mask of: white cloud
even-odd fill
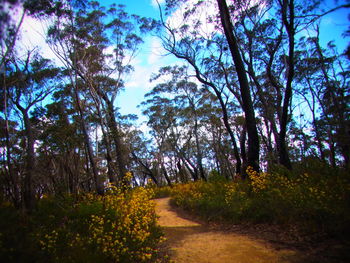
[[[184,15],[190,10],[198,3],[198,0],[191,0],[184,2],[167,20],[167,24],[171,27],[169,28],[178,29],[185,25],[189,26],[187,32],[195,32],[198,34],[209,37],[215,30],[215,23],[211,22],[210,20],[216,17],[219,11],[215,0],[210,0],[204,1],[196,8],[194,12],[187,16]],[[183,37],[186,35],[186,31],[185,34],[178,33],[178,37]],[[199,25],[198,28],[194,26]]]
[[[161,5],[165,3],[165,0],[158,0],[158,2],[158,3],[157,2],[157,0],[151,0],[151,4],[154,8],[158,8],[158,4],[159,2],[160,6]]]
[[[221,28],[221,24],[219,16],[219,10],[218,5],[216,0],[208,0],[204,1],[194,0],[189,0],[182,3],[177,10],[173,13],[167,18],[166,22],[170,28],[177,30],[176,35],[178,39],[188,36],[189,33],[193,35],[206,37],[207,38],[211,38],[212,34],[217,32]],[[265,5],[265,0],[251,0],[246,3],[243,9],[247,9],[255,5],[259,4],[263,8]],[[185,25],[187,26],[187,30],[181,32],[180,28]]]
[[[165,52],[160,39],[155,37],[152,37],[150,41],[150,49],[151,49],[150,53],[148,57],[148,64],[153,65],[153,64],[157,64],[162,57],[164,57]]]
[[[149,81],[153,73],[157,73],[160,68],[165,66],[177,64],[182,64],[183,62],[176,59],[172,56],[165,56],[165,52],[162,48],[160,40],[155,37],[152,37],[145,40],[145,44],[140,51],[138,56],[133,62],[134,71],[127,77],[125,85],[125,91],[120,93],[117,99],[117,107],[120,107],[121,114],[137,114],[140,118],[139,123],[145,120],[145,118],[141,116],[141,109],[136,107],[144,100],[144,95],[152,89],[156,85],[165,80],[161,79],[150,83]]]
[[[46,42],[46,32],[50,22],[48,21],[39,20],[29,16],[25,16],[23,23],[20,30],[20,39],[17,43],[17,50],[20,55],[24,55],[28,50],[39,49],[41,55],[46,58],[54,61],[58,64],[58,59],[52,51],[49,46]]]

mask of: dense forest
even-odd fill
[[[0,93],[0,199],[2,210],[1,229],[10,229],[9,224],[17,221],[19,228],[0,235],[0,251],[8,262],[23,261],[35,248],[28,248],[19,256],[14,256],[10,250],[15,232],[35,233],[44,252],[32,261],[84,262],[154,262],[152,249],[161,238],[154,214],[147,204],[150,189],[168,186],[177,204],[194,210],[203,209],[204,202],[243,208],[221,214],[224,218],[241,220],[249,214],[256,220],[273,221],[287,209],[293,210],[289,216],[310,211],[304,221],[318,220],[327,233],[341,233],[349,222],[350,126],[350,48],[339,50],[338,41],[346,41],[350,31],[343,32],[344,38],[325,43],[321,37],[323,19],[330,15],[350,8],[350,1],[288,0],[227,1],[210,1],[168,0],[159,6],[159,20],[127,13],[122,5],[103,6],[97,1],[3,0],[0,8],[1,36]],[[177,62],[158,69],[144,85],[151,87],[140,106],[147,121],[147,129],[141,128],[135,115],[121,116],[115,102],[120,92],[127,88],[126,81],[134,69],[134,58],[138,56],[144,38],[149,35],[156,36],[162,44],[163,51]],[[19,50],[21,26],[28,16],[48,23],[45,40],[56,57],[55,61],[44,57],[39,48]],[[63,248],[52,250],[50,238],[60,236],[52,227],[65,225],[67,233],[74,230],[85,215],[92,219],[75,234],[60,242],[75,245],[86,230],[95,231],[96,243],[87,240],[67,254]],[[110,230],[105,227],[104,238],[118,240],[120,251],[109,252],[114,246],[98,240],[101,223],[95,218],[114,221],[115,213],[132,225],[120,224],[124,235],[106,237]],[[84,245],[102,250],[100,256],[84,255],[78,252]],[[42,215],[54,213],[57,219],[47,219],[40,229],[33,227]],[[250,203],[239,192],[261,201]],[[268,209],[257,216],[253,210],[258,207]],[[133,253],[122,250],[123,246],[135,249]],[[203,210],[211,215],[210,205]],[[215,202],[212,196],[220,196]]]

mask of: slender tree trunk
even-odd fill
[[[115,176],[114,173],[112,158],[111,152],[110,145],[109,137],[104,130],[104,128],[102,128],[103,135],[105,139],[106,144],[105,145],[106,149],[106,153],[107,169],[107,174],[110,182],[112,183],[116,182]]]
[[[29,212],[33,210],[35,203],[35,195],[33,187],[33,177],[35,170],[35,159],[34,142],[34,138],[31,123],[28,114],[27,110],[22,108],[21,110],[23,117],[25,128],[25,135],[27,140],[26,151],[26,167],[24,181],[24,189],[23,194],[25,209]]]
[[[99,121],[103,137],[104,144],[106,148],[106,153],[107,169],[107,173],[109,180],[110,184],[116,182],[115,174],[114,173],[112,157],[111,144],[110,136],[108,132],[108,125],[106,119],[102,114],[100,108],[101,103],[99,98],[97,98],[92,94],[93,99],[95,103],[95,105],[99,119]]]
[[[242,132],[240,138],[240,144],[241,156],[244,164],[245,163],[247,162],[246,155],[246,135],[247,133],[246,128],[246,124],[244,124],[243,127]]]
[[[23,9],[23,13],[22,14],[19,22],[15,29],[15,31],[13,32],[11,41],[4,41],[8,43],[6,46],[7,49],[6,50],[4,54],[2,54],[2,57],[0,61],[0,70],[3,69],[4,66],[8,57],[12,52],[13,51],[17,41],[19,32],[24,20],[27,10],[25,9]]]
[[[200,176],[205,182],[206,180],[205,174],[202,161],[203,157],[202,156],[202,152],[200,148],[198,132],[198,125],[197,114],[194,109],[194,106],[192,105],[193,106],[193,110],[195,115],[195,122],[194,129],[196,145],[197,155],[197,163],[199,170]]]
[[[158,180],[151,169],[147,163],[145,163],[139,158],[138,157],[133,151],[132,153],[131,153],[135,160],[136,161],[145,169],[145,174],[149,176],[156,185],[159,186],[159,184]]]
[[[172,184],[167,172],[165,168],[164,164],[162,164],[162,168],[161,169],[165,178],[167,182],[168,186],[172,186]]]
[[[289,113],[289,108],[291,103],[292,95],[292,83],[294,76],[295,69],[294,68],[294,50],[295,42],[294,38],[295,34],[294,21],[294,0],[283,0],[282,11],[282,19],[288,35],[289,45],[289,50],[287,62],[288,63],[287,74],[287,80],[285,90],[283,103],[282,112],[280,123],[280,129],[278,141],[279,160],[280,164],[284,166],[288,169],[292,169],[291,160],[290,162],[289,154],[286,143],[286,139],[287,127],[290,118]]]
[[[97,168],[95,161],[91,144],[89,136],[87,131],[85,122],[84,118],[84,114],[80,104],[80,100],[78,92],[76,87],[74,87],[74,93],[75,99],[79,114],[81,127],[83,134],[86,147],[86,149],[90,163],[94,178],[96,190],[98,194],[103,194],[103,188],[101,180],[98,173]]]
[[[8,172],[9,180],[12,184],[13,185],[8,187],[12,188],[13,194],[13,202],[15,206],[15,207],[19,208],[21,204],[19,203],[21,202],[20,198],[19,183],[18,176],[17,172],[14,172],[13,169],[11,159],[12,157],[11,152],[10,133],[9,129],[8,110],[7,106],[8,100],[7,95],[8,89],[7,91],[5,73],[4,71],[3,76],[3,88],[4,95],[3,97],[4,101],[4,105],[5,127],[5,138],[6,160]]]
[[[239,82],[243,109],[245,116],[247,128],[248,139],[247,166],[251,166],[254,170],[259,171],[259,139],[256,124],[255,115],[248,82],[244,65],[238,46],[236,38],[233,32],[233,26],[231,22],[230,17],[229,11],[225,0],[217,0],[219,8],[221,21],[224,31],[229,47],[236,70]]]
[[[112,133],[112,137],[115,145],[115,150],[117,159],[119,175],[119,181],[123,181],[124,178],[127,171],[126,165],[127,161],[126,162],[127,154],[127,150],[122,140],[122,138],[117,122],[115,118],[115,114],[112,102],[105,97],[103,97],[107,105],[108,123],[110,129]]]
[[[212,88],[216,96],[219,100],[220,104],[223,114],[223,119],[225,127],[229,133],[234,150],[234,155],[236,159],[236,173],[240,174],[242,170],[241,167],[242,163],[239,155],[239,151],[237,145],[234,135],[229,123],[229,118],[226,106],[220,91],[213,83],[209,82],[202,77],[198,68],[194,62],[188,57],[179,54],[173,51],[173,54],[178,58],[186,60],[195,70],[196,74],[196,78],[203,84],[208,86]]]

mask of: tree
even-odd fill
[[[200,21],[192,26],[186,23],[176,28],[169,22],[162,20],[162,24],[166,32],[160,35],[164,48],[170,53],[178,58],[183,60],[190,65],[194,75],[197,79],[207,90],[212,92],[217,98],[220,104],[222,111],[224,124],[230,136],[233,148],[234,155],[236,159],[236,172],[241,174],[241,160],[235,136],[230,126],[230,117],[227,107],[228,103],[241,104],[242,102],[239,93],[236,92],[235,74],[230,74],[232,71],[232,63],[226,59],[227,48],[222,35],[212,31],[210,35],[202,34],[200,28],[201,24]],[[202,2],[201,2],[192,9],[187,10],[184,14],[184,21],[191,23],[194,21],[186,21],[195,10]],[[173,4],[169,1],[168,6]]]
[[[8,96],[10,100],[18,111],[19,115],[18,117],[23,121],[24,130],[24,135],[26,139],[25,148],[26,154],[23,196],[24,206],[29,211],[33,209],[35,200],[35,189],[33,185],[33,178],[36,173],[36,158],[34,149],[36,138],[30,114],[33,109],[49,95],[53,92],[57,84],[59,69],[51,65],[49,60],[43,58],[33,51],[29,51],[24,61],[18,59],[13,57],[10,64],[7,65],[6,79],[4,81]]]
[[[123,78],[132,71],[131,62],[132,59],[135,55],[139,45],[142,41],[136,32],[142,33],[153,28],[152,21],[147,19],[128,15],[124,10],[122,5],[116,6],[111,6],[107,11],[95,2],[91,2],[78,12],[70,16],[70,24],[65,24],[64,19],[58,17],[55,25],[49,31],[53,48],[69,69],[74,72],[79,80],[84,83],[85,89],[83,92],[93,101],[98,114],[99,123],[105,138],[109,170],[110,180],[115,181],[112,177],[113,172],[110,142],[114,142],[114,150],[118,169],[119,181],[122,181],[127,171],[128,157],[127,148],[123,140],[123,133],[116,117],[117,113],[114,105],[117,94],[124,86]]]
[[[248,143],[247,162],[247,166],[251,166],[254,170],[259,171],[259,139],[257,130],[254,110],[250,92],[250,90],[245,68],[237,42],[236,38],[234,35],[233,25],[232,25],[228,8],[225,0],[217,0],[220,12],[221,23],[227,40],[234,64],[235,68],[238,78],[242,103],[242,107],[245,115],[247,132],[248,134]]]

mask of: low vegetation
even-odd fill
[[[240,178],[230,182],[213,172],[209,182],[200,181],[177,185],[171,190],[172,199],[175,204],[193,212],[208,220],[223,220],[236,223],[241,222],[291,224],[298,226],[300,230],[310,233],[318,233],[343,239],[349,235],[350,217],[350,186],[349,179],[345,172],[325,169],[321,172],[322,166],[314,172],[310,171],[302,173],[283,171],[268,173],[258,173],[248,168],[248,179],[243,182]]]
[[[1,234],[0,239],[0,262],[110,262],[157,262],[159,244],[163,239],[160,229],[156,224],[156,216],[154,210],[154,204],[150,200],[152,192],[143,188],[138,188],[124,192],[113,186],[109,186],[107,194],[102,196],[94,194],[85,194],[77,196],[43,197],[38,203],[37,209],[33,211],[31,215],[22,215],[9,204],[2,204],[1,208],[0,227]]]

